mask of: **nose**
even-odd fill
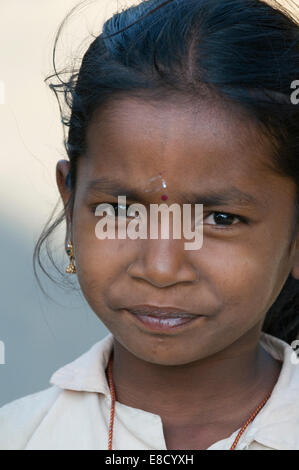
[[[166,287],[185,282],[192,283],[198,281],[198,271],[194,265],[190,262],[190,252],[184,250],[184,243],[180,240],[154,240],[145,240],[145,246],[142,246],[142,254],[137,257],[135,262],[131,263],[127,271],[132,278],[141,279],[159,288]]]

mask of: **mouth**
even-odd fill
[[[126,308],[125,311],[127,312],[137,320],[139,324],[141,324],[147,329],[155,331],[161,331],[168,332],[182,328],[186,325],[204,316],[173,307],[160,307],[148,305],[139,305]]]

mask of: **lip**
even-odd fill
[[[176,330],[181,329],[191,323],[204,316],[174,307],[166,307],[147,305],[139,305],[137,306],[131,306],[125,309],[129,314],[136,318],[138,322],[142,324],[145,328],[154,331],[169,332]]]
[[[163,306],[145,305],[135,305],[133,306],[125,307],[125,309],[136,315],[144,315],[142,316],[148,315],[153,317],[166,318],[176,318],[180,317],[181,318],[194,317],[199,315],[192,312],[176,307]]]

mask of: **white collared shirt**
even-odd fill
[[[89,350],[73,361],[57,370],[50,378],[51,387],[41,391],[20,398],[0,407],[0,449],[27,450],[107,450],[111,399],[105,371],[113,344],[113,336],[110,332],[106,337],[92,346]],[[299,450],[299,361],[294,360],[295,353],[289,344],[275,337],[261,332],[260,344],[276,359],[283,361],[281,372],[270,397],[265,405],[245,431],[238,442],[236,450]],[[167,450],[161,417],[155,414],[128,406],[116,401],[113,438],[113,450]],[[229,450],[240,428],[228,437],[212,444],[207,450]]]

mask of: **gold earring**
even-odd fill
[[[70,259],[70,263],[68,267],[67,265],[66,272],[66,273],[73,274],[77,273],[76,272],[76,268],[74,264],[74,255],[72,242],[68,242],[66,251]]]

